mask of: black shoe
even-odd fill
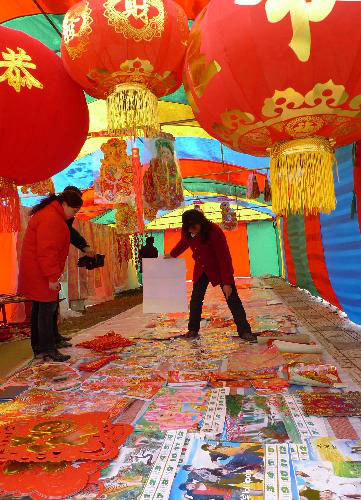
[[[72,347],[72,344],[67,341],[63,340],[60,340],[56,342],[56,346],[58,349],[61,348],[65,348]]]
[[[249,342],[253,343],[257,343],[257,337],[255,334],[250,331],[245,331],[241,332],[238,332],[239,337],[243,340]]]
[[[57,350],[51,350],[53,351],[48,351],[43,353],[44,360],[45,358],[49,358],[53,361],[58,362],[63,362],[67,361],[72,357],[69,355],[65,355],[60,352]]]
[[[65,341],[63,342],[68,342],[72,339],[69,337],[63,336],[59,334],[56,338],[56,342]]]

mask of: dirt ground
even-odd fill
[[[62,335],[71,336],[82,330],[90,327],[100,322],[104,321],[125,311],[142,303],[143,298],[142,289],[124,292],[113,300],[95,305],[87,308],[85,313],[79,317],[69,318],[61,322],[59,330]],[[33,356],[29,338],[26,340],[21,340],[0,344],[0,383],[10,374],[31,360]]]
[[[79,331],[90,327],[98,323],[106,320],[142,303],[143,297],[142,290],[131,290],[121,294],[113,300],[101,303],[87,308],[85,313],[82,316],[66,319],[61,322],[59,330],[62,335],[70,336]]]

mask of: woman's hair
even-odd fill
[[[203,242],[207,241],[209,237],[209,234],[211,230],[211,222],[207,219],[203,213],[197,210],[193,209],[187,211],[183,213],[182,218],[182,230],[186,238],[190,238],[191,236],[190,232],[190,228],[196,225],[200,225],[201,227],[200,235]]]
[[[82,196],[82,193],[80,189],[75,186],[70,185],[66,187],[65,187],[63,191],[64,192],[69,191],[73,191],[77,193],[81,196]]]
[[[33,215],[47,206],[55,200],[59,202],[60,204],[64,202],[68,205],[73,208],[81,208],[83,201],[80,195],[76,191],[72,190],[67,190],[62,193],[58,195],[52,194],[44,199],[39,203],[32,208],[30,214]]]

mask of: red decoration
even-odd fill
[[[61,59],[53,52],[37,40],[21,32],[0,26],[0,134],[1,138],[0,197],[6,200],[7,205],[2,211],[3,203],[0,204],[0,230],[18,230],[20,221],[15,212],[18,204],[16,191],[13,185],[23,185],[45,180],[66,167],[76,158],[87,136],[89,121],[88,111],[84,95],[79,86],[71,80],[64,68]],[[13,210],[10,216],[9,208]]]
[[[189,33],[186,16],[181,7],[172,0],[153,0],[130,2],[123,0],[83,0],[70,9],[64,18],[62,48],[62,56],[66,67],[70,74],[90,96],[108,100],[108,128],[134,135],[140,130],[146,135],[153,135],[159,128],[157,121],[157,98],[170,94],[180,86],[183,63]]]
[[[358,21],[361,15],[361,2],[337,2],[330,0],[303,2],[268,0],[254,1],[212,0],[193,25],[186,59],[185,80],[186,91],[198,122],[210,134],[235,150],[258,156],[271,156],[271,174],[273,207],[277,214],[329,212],[335,208],[333,177],[334,148],[346,145],[361,137],[361,74],[353,69],[361,65],[361,43],[358,34]],[[222,36],[214,36],[218,29],[222,29]],[[219,12],[222,12],[222,26],[219,25]]]
[[[119,356],[115,355],[111,355],[113,356],[108,356],[94,361],[89,363],[79,365],[79,370],[89,372],[95,372],[104,366],[115,360],[119,358]]]
[[[175,0],[185,11],[189,19],[190,19],[194,20],[202,10],[209,2],[211,0]]]
[[[283,8],[275,0],[259,0],[255,2],[236,2],[232,0],[218,0],[209,2],[208,7],[193,25],[186,62],[186,82],[198,122],[211,134],[234,149],[258,156],[268,156],[267,150],[274,142],[307,137],[313,135],[328,137],[336,140],[336,146],[343,146],[361,137],[361,119],[359,113],[359,103],[361,99],[361,74],[353,69],[361,65],[360,39],[358,35],[358,21],[361,15],[361,2],[312,1],[312,8],[305,2],[299,7],[292,1],[283,2]],[[213,36],[219,27],[219,15],[222,11],[222,37]]]
[[[104,466],[103,462],[93,461],[88,461],[81,463],[74,464],[65,462],[61,463],[22,463],[13,461],[0,464],[0,490],[5,493],[9,493],[21,497],[24,495],[30,495],[35,500],[47,498],[63,498],[70,497],[82,491],[89,483],[98,482],[100,475],[100,470]]]
[[[38,415],[35,417],[21,422],[17,421],[4,425],[0,427],[0,461],[35,462],[56,462],[84,460],[110,460],[117,456],[119,446],[124,443],[134,429],[129,425],[112,425],[106,413],[84,413],[79,415],[64,415],[60,417],[42,417]]]
[[[77,347],[83,347],[81,348],[91,349],[97,352],[102,352],[123,347],[127,347],[135,344],[136,343],[116,334],[114,331],[109,331],[108,333],[102,336],[95,337],[94,339],[77,344]]]

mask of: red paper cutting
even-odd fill
[[[89,341],[85,341],[76,345],[78,347],[80,347],[93,350],[97,352],[102,352],[114,349],[123,347],[127,347],[135,344],[136,343],[116,334],[114,331],[109,331],[108,333],[102,336],[99,336]]]
[[[98,482],[100,475],[100,471],[104,463],[99,461],[89,461],[75,464],[64,462],[56,463],[50,462],[40,463],[24,463],[12,461],[0,464],[0,488],[4,493],[8,493],[19,496],[26,494],[31,495],[34,500],[46,498],[66,498],[82,491],[89,483]]]
[[[108,356],[94,361],[92,362],[79,365],[79,370],[89,372],[95,372],[112,361],[116,360],[120,356],[116,355],[111,355],[113,356]]]
[[[107,460],[115,458],[118,453],[118,449],[132,432],[134,428],[129,425],[114,425],[110,422],[106,413],[86,413],[78,415],[64,415],[57,417],[37,417],[0,426],[0,462],[8,461],[29,462],[55,462],[85,460]]]

